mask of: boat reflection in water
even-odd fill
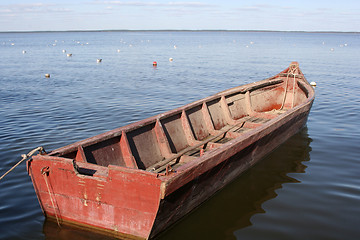
[[[236,239],[234,235],[236,231],[252,225],[250,218],[258,213],[265,213],[262,207],[263,203],[277,196],[276,190],[280,188],[286,183],[300,183],[297,179],[289,176],[289,173],[304,173],[306,168],[303,162],[310,160],[310,155],[311,149],[310,144],[313,140],[309,137],[307,128],[305,127],[298,133],[291,138],[253,167],[248,170],[235,180],[194,211],[171,228],[161,234],[156,238],[160,240],[170,239]],[[60,229],[56,222],[50,219],[46,219],[43,227],[43,231],[47,239],[61,240],[74,239],[89,239],[93,240],[102,239],[114,239],[109,237],[90,231],[71,226],[63,225]]]

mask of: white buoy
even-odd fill
[[[48,74],[45,74],[46,79],[47,78],[50,78],[50,74],[46,73]]]
[[[21,52],[24,54],[27,52],[24,50]]]
[[[64,49],[61,51],[64,53],[66,53],[66,50]]]
[[[120,53],[120,49],[118,49],[117,52]]]
[[[102,61],[102,59],[97,59],[97,63],[103,62]]]
[[[72,55],[73,54],[69,53],[68,52],[67,57],[71,57]]]
[[[310,82],[310,85],[314,87],[316,87],[317,83],[316,85],[316,82],[312,81],[314,82]]]

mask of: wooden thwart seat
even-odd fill
[[[220,133],[214,136],[209,137],[206,139],[202,141],[181,151],[169,158],[163,160],[151,166],[146,169],[148,171],[153,171],[158,172],[159,170],[157,169],[162,169],[160,168],[167,164],[168,164],[173,161],[178,159],[179,158],[183,155],[212,141],[217,138],[222,137],[220,136],[224,135],[231,130],[236,128],[245,123],[245,121],[244,121],[234,126],[229,126],[229,128],[225,130],[220,131]]]
[[[150,166],[145,170],[155,172],[160,172],[166,169],[167,165],[173,165],[183,161],[180,159],[186,156],[186,160],[183,162],[187,162],[193,158],[199,157],[206,151],[210,148],[206,145],[212,145],[211,149],[215,148],[224,144],[229,141],[254,128],[260,126],[273,118],[277,116],[277,112],[272,113],[266,113],[265,118],[263,118],[256,116],[246,116],[242,118],[237,120],[237,124],[233,125],[228,125],[224,126],[221,130],[212,130],[211,133],[216,135],[210,135],[206,138],[201,141],[195,140],[192,145],[165,159]],[[274,117],[267,117],[272,116]]]

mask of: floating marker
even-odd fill
[[[169,61],[172,62],[173,60],[173,58],[169,58]]]
[[[24,54],[27,52],[24,50],[21,52]]]
[[[103,62],[102,61],[102,59],[97,59],[97,63]]]
[[[46,79],[47,78],[50,78],[50,74],[46,73],[48,74],[45,74]]]
[[[118,49],[117,52],[120,53],[120,49]]]
[[[153,63],[153,66],[157,66],[157,62],[155,60]]]
[[[67,53],[66,52],[65,48],[64,50],[62,50],[63,53]]]
[[[310,82],[310,85],[314,87],[317,85],[316,82],[312,81],[314,82]]]

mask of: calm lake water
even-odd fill
[[[201,206],[157,238],[160,239],[277,239],[360,239],[360,38],[360,34],[340,33],[227,32],[55,32],[51,33],[0,33],[0,176],[21,159],[21,155],[39,146],[44,146],[46,150],[51,150],[171,109],[229,88],[267,78],[283,70],[293,61],[297,61],[308,80],[317,82],[315,101],[305,128]],[[0,181],[0,239],[104,239],[104,236],[65,226],[60,229],[55,223],[45,220],[24,163]],[[155,68],[151,65],[154,60],[159,65]],[[44,78],[47,73],[51,74],[51,78]]]

